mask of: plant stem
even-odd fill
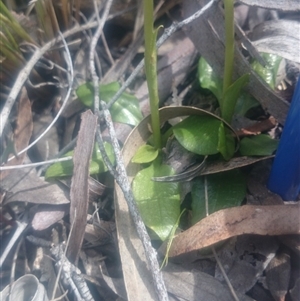
[[[158,85],[157,78],[157,59],[156,42],[157,30],[153,29],[154,18],[153,17],[153,0],[144,0],[144,27],[145,49],[145,69],[148,88],[149,94],[151,117],[151,122],[153,134],[154,141],[154,145],[157,149],[161,149],[161,135],[160,131],[159,108]]]
[[[225,64],[224,68],[223,89],[223,96],[228,87],[232,84],[233,65],[234,57],[234,11],[233,0],[224,0],[225,12]]]

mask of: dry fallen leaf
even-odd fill
[[[174,237],[168,256],[172,257],[211,246],[218,242],[223,241],[231,237],[246,234],[271,235],[300,234],[300,226],[299,213],[300,205],[291,205],[281,205],[259,206],[245,205],[245,206],[230,208],[218,211],[203,219],[187,230]]]
[[[227,286],[223,284],[212,276],[194,269],[191,271],[187,270],[179,265],[169,263],[163,270],[164,277],[168,291],[173,296],[175,296],[175,300],[203,301],[229,301],[233,300],[232,295],[229,290]],[[240,301],[253,301],[253,299],[246,295],[238,293],[238,297]]]
[[[18,111],[17,116],[16,127],[14,131],[14,145],[16,153],[21,151],[28,146],[32,134],[33,126],[32,117],[31,104],[27,94],[26,88],[24,86],[21,91],[18,106]],[[15,158],[8,162],[5,166],[9,166],[22,164],[23,161],[26,154],[26,151],[24,153]],[[11,170],[8,170],[0,172],[0,179],[4,178],[11,173]]]
[[[270,236],[248,235],[242,235],[228,240],[218,251],[218,258],[222,264],[228,278],[236,293],[244,294],[254,287],[255,284],[263,277],[263,273],[270,262],[274,257],[277,250],[278,250],[279,246],[278,242],[275,237]],[[222,272],[217,264],[215,271],[215,278],[224,284],[226,283]],[[262,298],[257,300],[263,300]]]
[[[82,118],[76,146],[74,152],[73,163],[74,161],[74,167],[70,195],[71,202],[70,207],[70,221],[73,227],[70,236],[70,243],[68,249],[67,255],[70,261],[76,264],[78,259],[79,254],[84,236],[86,223],[87,219],[88,201],[89,200],[88,193],[89,164],[91,159],[94,143],[94,141],[97,123],[97,116],[95,115],[89,110],[82,114]]]
[[[16,169],[12,170],[8,176],[3,179],[0,183],[0,187],[7,192],[5,197],[4,204],[6,204],[17,201],[22,202],[26,202],[38,204],[47,204],[52,205],[65,204],[69,203],[66,193],[54,182],[46,182],[43,178],[38,176],[34,168],[23,168],[21,169]]]
[[[291,263],[290,256],[285,253],[279,253],[272,259],[268,266],[266,270],[266,281],[269,289],[273,297],[277,301],[284,301],[289,287],[291,267]]]
[[[275,127],[276,123],[276,120],[272,116],[267,119],[262,121],[260,121],[250,126],[243,128],[242,128],[237,131],[236,132],[239,137],[247,136],[252,135],[257,135],[263,132],[268,131]]]
[[[67,214],[68,214],[69,209],[69,205],[65,204],[59,205],[52,206],[54,205],[51,205],[43,204],[33,208],[32,207],[31,214],[35,213],[31,222],[31,224],[32,228],[37,231],[41,231],[46,229],[58,222]]]

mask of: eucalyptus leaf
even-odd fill
[[[142,145],[137,151],[133,157],[132,160],[133,163],[141,163],[139,164],[145,163],[149,163],[155,160],[157,157],[159,153],[158,149],[150,145],[149,145],[145,144],[147,145]]]
[[[201,116],[190,116],[174,126],[173,128],[173,132],[176,138],[181,145],[188,150],[194,153],[201,155],[208,155],[215,154],[219,152],[218,148],[219,144],[219,129],[222,122],[218,119],[207,115]]]
[[[275,89],[276,83],[276,79],[280,63],[281,63],[282,59],[282,58],[274,54],[265,53],[261,53],[261,55],[267,63],[266,67],[263,67],[259,62],[255,61],[251,64],[254,71],[273,89]]]
[[[268,135],[262,134],[254,136],[243,138],[240,142],[240,146],[239,150],[242,156],[265,156],[272,155],[277,148],[279,143],[279,140],[273,139]]]
[[[64,161],[55,163],[49,167],[46,171],[45,176],[46,179],[52,178],[56,178],[70,176],[73,174],[73,161],[71,160],[67,160],[69,161]],[[107,168],[103,161],[100,151],[97,145],[95,145],[92,156],[92,159],[90,163],[89,172],[91,175],[101,173],[107,171]],[[104,142],[104,146],[110,160],[114,163],[114,156],[113,149],[110,143],[106,142]],[[73,156],[73,151],[71,151],[67,153],[66,152],[65,156]]]
[[[220,101],[222,97],[222,89],[223,84],[221,79],[217,76],[216,75],[213,70],[203,57],[201,57],[198,63],[198,75],[200,84],[202,88],[208,89],[215,95],[219,102],[221,102]]]
[[[152,181],[151,178],[159,176],[172,175],[175,173],[170,166],[159,164],[157,160],[148,167],[138,172],[133,181],[132,185],[133,193],[145,225],[154,231],[162,241],[168,238],[173,228],[176,224],[180,213],[180,206],[179,183],[161,183]]]
[[[222,99],[220,109],[221,107],[221,115],[223,119],[229,123],[231,123],[232,117],[234,113],[236,104],[241,92],[242,88],[248,83],[249,79],[249,74],[245,74],[239,78],[226,90]]]
[[[123,92],[120,97],[112,106],[110,110],[111,115],[114,122],[124,123],[135,126],[141,121],[143,117],[139,107],[139,103],[136,97],[125,92]],[[80,86],[76,91],[78,97],[82,103],[86,106],[91,108],[93,105],[93,87],[91,83],[87,83]],[[99,90],[100,98],[107,103],[111,100],[113,96],[117,93],[121,86],[116,82],[105,85],[100,85]]]
[[[209,214],[222,209],[230,207],[239,206],[243,200],[246,194],[246,176],[238,169],[230,171],[199,177],[192,182],[192,188],[191,192],[192,198],[192,223],[194,224],[206,216],[206,201],[205,196],[207,196],[208,210]]]

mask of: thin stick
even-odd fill
[[[20,249],[21,246],[24,240],[21,239],[17,244],[16,250],[15,250],[11,266],[11,272],[10,279],[10,283],[13,283],[15,281],[16,277],[15,273],[16,271],[17,259]]]
[[[59,162],[67,161],[72,160],[72,157],[70,156],[66,156],[68,157],[53,159],[40,162],[33,163],[27,164],[16,165],[10,166],[2,166],[0,167],[0,171],[7,170],[18,169],[32,167],[40,166],[45,165],[51,164]]]
[[[14,232],[12,237],[11,237],[9,242],[2,253],[0,259],[0,268],[1,268],[9,253],[13,247],[15,243],[19,238],[23,232],[26,228],[28,224],[27,218],[25,218],[23,222],[23,220],[20,221],[16,221],[17,227],[17,228]]]
[[[109,48],[107,42],[106,38],[104,34],[102,34],[101,37],[103,44],[105,50],[108,56],[108,57],[109,60],[112,66],[113,64],[114,66],[115,62],[113,58]]]
[[[125,167],[123,163],[120,148],[118,141],[111,118],[110,112],[105,107],[106,103],[102,102],[103,112],[104,117],[110,136],[116,159],[116,170],[118,171],[118,175],[115,179],[122,191],[128,205],[129,211],[131,215],[137,231],[139,238],[140,238],[144,248],[146,257],[152,276],[158,298],[158,300],[163,301],[169,300],[168,295],[160,269],[158,263],[155,249],[152,246],[150,238],[147,231],[144,223],[140,215],[135,201],[133,195],[127,175]]]
[[[42,172],[46,170],[49,166],[49,165],[53,163],[60,162],[60,160],[55,162],[49,162],[49,161],[54,160],[61,157],[63,155],[74,148],[75,145],[77,140],[77,136],[65,146],[56,154],[50,159],[49,159],[45,165],[43,164],[44,166],[38,170],[38,175],[41,175]],[[72,158],[71,156],[69,157],[64,157],[67,158]],[[46,161],[42,162],[45,163]]]
[[[232,285],[220,260],[219,259],[214,247],[211,247],[213,253],[219,267],[226,282],[227,286],[228,286],[231,293],[235,301],[240,301]]]
[[[118,175],[118,174],[116,170],[113,166],[112,162],[110,160],[106,151],[104,147],[104,145],[101,133],[99,126],[96,132],[96,140],[98,144],[99,148],[100,151],[104,162],[109,171],[115,179]]]
[[[98,25],[98,27],[91,41],[90,51],[89,56],[90,71],[92,76],[94,92],[94,112],[96,115],[100,115],[99,112],[100,103],[99,90],[99,79],[96,73],[95,66],[95,51],[97,43],[102,33],[103,27],[107,19],[108,15],[112,2],[112,0],[109,0],[106,4],[101,21]],[[99,146],[100,151],[104,161],[110,172],[115,176],[117,175],[111,163],[105,150],[101,134],[98,128],[96,134],[96,139]]]
[[[89,57],[89,64],[90,70],[92,77],[94,92],[94,113],[98,116],[100,99],[99,96],[99,79],[96,73],[95,64],[95,54],[96,46],[100,37],[102,33],[103,27],[105,23],[109,13],[110,8],[112,4],[113,0],[108,0],[105,7],[101,20],[91,41]]]
[[[61,274],[62,274],[63,264],[66,257],[66,255],[70,241],[70,238],[73,231],[74,225],[74,220],[73,223],[71,225],[70,231],[66,244],[63,256],[63,258],[61,258],[61,264],[59,268],[55,282],[53,289],[52,295],[51,299],[54,299],[55,297],[58,286],[58,284]],[[76,218],[76,208],[74,214]]]

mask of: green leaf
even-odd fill
[[[138,124],[143,118],[141,111],[140,111],[138,99],[134,96],[124,92],[116,102],[112,106],[110,110],[111,115],[114,122],[124,123],[129,124],[134,126]],[[80,86],[76,91],[78,97],[82,103],[86,106],[91,108],[93,105],[93,87],[91,83],[87,83]],[[107,104],[117,92],[120,88],[120,85],[116,82],[105,85],[100,85],[99,90],[101,100],[104,100]]]
[[[202,116],[190,116],[174,126],[173,131],[176,138],[183,147],[192,152],[201,155],[208,155],[215,154],[219,152],[218,148],[219,142],[219,129],[222,122],[218,119],[208,115],[204,115]]]
[[[201,57],[198,63],[198,71],[199,81],[202,88],[208,89],[215,95],[219,102],[221,102],[220,101],[222,97],[222,80],[218,77],[217,77],[213,71],[213,70],[203,57]]]
[[[218,149],[219,151],[222,155],[224,159],[228,161],[229,159],[233,157],[235,150],[235,140],[231,133],[231,131],[227,128],[225,127],[224,123],[221,123],[219,129],[219,140]]]
[[[194,224],[206,216],[206,204],[205,195],[207,195],[207,198],[209,214],[222,209],[230,207],[239,206],[243,200],[246,194],[246,180],[244,175],[239,169],[229,171],[216,174],[213,174],[197,178],[193,181],[191,194],[192,196],[192,223]]]
[[[64,161],[55,163],[48,167],[46,171],[45,176],[46,179],[53,178],[57,178],[61,177],[68,176],[72,175],[73,171],[73,160],[67,160],[69,161]],[[73,151],[69,151],[63,156],[65,157],[69,156],[73,156]]]
[[[261,134],[259,135],[250,137],[246,137],[242,139],[240,143],[240,148],[239,150],[242,156],[265,156],[272,155],[277,148],[279,143],[279,140],[272,139],[269,135]]]
[[[104,163],[101,153],[97,144],[95,144],[92,156],[92,161],[91,159],[89,170],[90,174],[98,174],[100,173],[105,172],[108,170],[105,164]],[[104,147],[108,156],[109,160],[111,161],[114,166],[115,163],[115,158],[113,149],[112,145],[108,142],[104,141]]]
[[[260,106],[260,104],[251,94],[244,92],[243,91],[237,101],[234,114],[236,115],[245,116],[245,114],[251,109]]]
[[[142,217],[145,224],[156,233],[161,240],[167,239],[172,230],[175,225],[180,214],[180,206],[179,183],[167,183],[155,182],[150,179],[153,177],[158,176],[173,175],[174,173],[171,167],[166,165],[162,165],[155,161],[148,167],[140,171],[135,177],[132,184],[133,192],[136,201]]]
[[[137,151],[133,157],[131,161],[134,163],[149,163],[155,160],[157,157],[159,153],[159,152],[157,149],[150,145],[142,145]]]
[[[278,73],[279,66],[282,60],[282,58],[281,57],[274,54],[265,53],[261,53],[261,55],[264,59],[267,64],[264,68],[258,61],[255,61],[251,64],[254,71],[273,89],[275,89],[277,73]]]
[[[69,161],[64,161],[55,163],[48,168],[45,174],[45,178],[47,179],[52,178],[56,178],[70,176],[73,174],[73,160],[67,160]],[[89,172],[91,174],[96,174],[101,173],[107,171],[107,168],[104,163],[99,149],[96,145],[93,150],[92,159],[90,163]],[[104,146],[109,158],[114,165],[114,156],[113,149],[110,143],[106,142],[104,142]],[[65,156],[73,156],[73,151],[71,151],[67,153],[66,152]]]
[[[241,93],[242,88],[248,83],[249,79],[249,74],[245,74],[238,79],[226,90],[222,99],[221,106],[220,106],[222,118],[229,123],[231,123],[232,117],[234,113],[236,104],[239,97]]]

